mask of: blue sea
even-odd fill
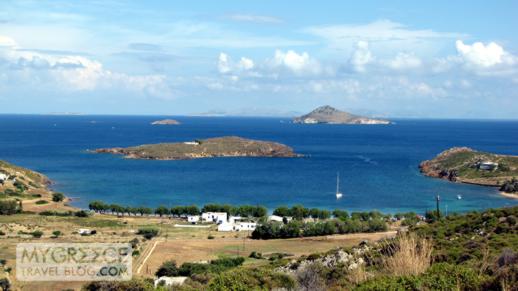
[[[457,212],[515,205],[518,201],[501,196],[495,188],[458,184],[422,176],[418,169],[418,164],[453,146],[468,146],[482,151],[518,155],[518,121],[436,120],[395,120],[395,124],[387,126],[335,125],[293,125],[288,118],[191,117],[173,117],[183,123],[179,126],[151,126],[150,122],[166,117],[161,116],[75,116],[22,115],[0,115],[0,159],[44,173],[54,182],[53,188],[74,198],[73,204],[85,208],[91,200],[97,200],[128,205],[166,206],[214,203],[247,204],[260,204],[272,209],[278,206],[300,204],[310,207],[332,209],[339,208],[351,211],[376,210],[392,213],[411,210],[422,213],[435,207],[435,196],[440,194],[442,211]],[[88,153],[88,149],[131,146],[150,143],[187,141],[229,135],[279,142],[293,147],[304,158],[221,158],[173,161],[131,160],[114,155]],[[340,172],[343,198],[338,201],[335,196],[336,172]],[[457,195],[462,195],[463,200],[457,200]]]

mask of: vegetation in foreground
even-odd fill
[[[197,272],[183,273],[190,276],[183,286],[175,287],[175,290],[269,290],[279,288],[287,290],[488,290],[518,290],[518,207],[514,207],[469,213],[464,215],[452,215],[426,223],[412,225],[408,231],[393,239],[372,243],[365,242],[351,249],[338,249],[293,260],[287,260],[280,256],[269,260],[258,267],[254,264],[228,265],[224,268],[207,271],[211,265],[203,267],[206,272],[201,276]],[[153,290],[152,282],[136,279],[132,282],[118,283],[93,283],[84,287],[88,290],[118,290],[131,284],[137,290]],[[253,262],[265,259],[261,255],[256,253],[246,260]],[[179,268],[174,265],[173,272],[179,272]],[[198,264],[193,268],[187,268],[197,270]]]

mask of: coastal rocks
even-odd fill
[[[324,123],[329,124],[390,124],[391,122],[387,120],[377,119],[373,119],[362,116],[355,115],[350,113],[338,110],[330,106],[325,105],[317,108],[311,112],[307,114],[293,119],[293,123],[312,124]]]
[[[294,274],[303,270],[314,264],[319,264],[327,268],[334,268],[341,265],[348,270],[353,270],[365,264],[365,261],[363,257],[366,253],[373,249],[369,246],[365,244],[358,247],[353,248],[351,252],[347,252],[342,249],[339,249],[327,254],[317,257],[313,255],[301,260],[294,260],[286,265],[278,268],[277,271],[281,272]]]
[[[178,125],[182,124],[178,121],[173,119],[163,119],[165,120],[160,120],[152,122],[151,125]]]
[[[192,141],[175,143],[166,143],[146,145],[124,148],[117,147],[113,148],[98,149],[93,152],[100,153],[121,154],[127,158],[134,159],[171,160],[180,160],[204,158],[227,157],[300,157],[301,155],[295,153],[292,148],[282,144],[273,142],[247,139],[239,137],[231,136],[229,137],[223,137]]]

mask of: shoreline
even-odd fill
[[[514,199],[518,199],[518,193],[516,194],[509,193],[501,191],[499,191],[500,195],[504,196],[505,197]]]

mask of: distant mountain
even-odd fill
[[[372,119],[367,117],[355,115],[347,112],[341,111],[330,106],[327,105],[319,107],[307,114],[293,119],[293,123],[314,124],[320,123],[335,124],[390,124],[391,122],[387,120],[376,119]]]

